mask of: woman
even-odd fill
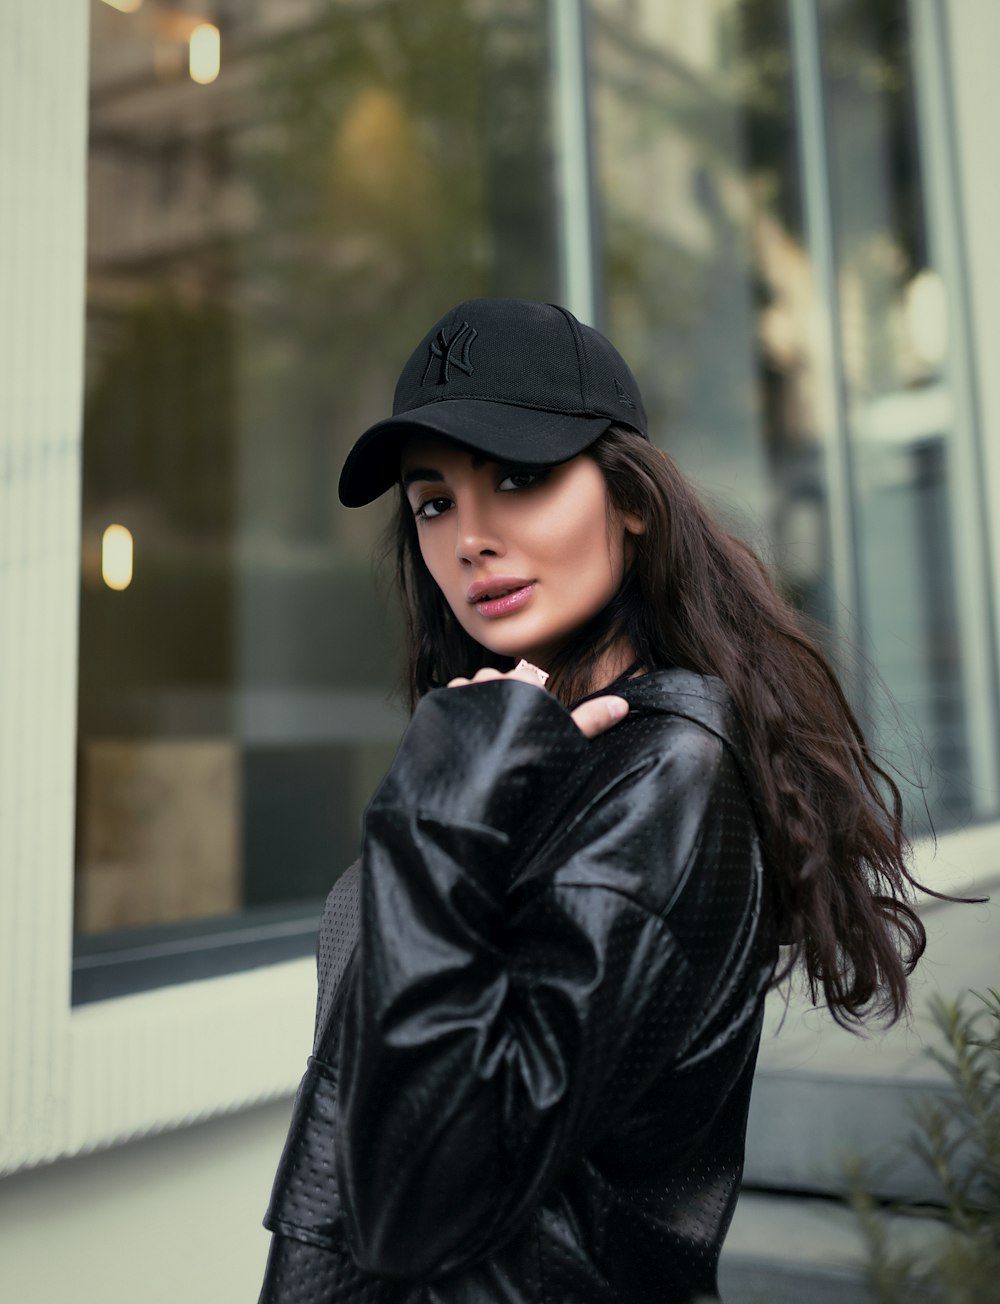
[[[430,330],[402,370],[391,416],[362,435],[347,458],[339,489],[345,506],[362,506],[398,484],[395,542],[408,634],[412,722],[366,814],[361,861],[333,889],[321,929],[317,1031],[265,1223],[275,1233],[261,1299],[272,1304],[339,1301],[661,1302],[716,1298],[716,1263],[739,1188],[749,1096],[766,991],[778,974],[779,940],[835,1015],[848,1024],[873,1011],[899,1016],[925,934],[910,905],[897,789],[874,762],[831,670],[750,551],[712,522],[672,463],[649,442],[638,385],[606,339],[558,307],[506,299],[461,303]]]

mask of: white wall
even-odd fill
[[[269,1238],[261,1223],[289,1118],[290,1102],[285,1101],[23,1173],[0,1181],[0,1298],[10,1304],[55,1304],[66,1299],[81,1304],[254,1304],[260,1287]]]
[[[0,1174],[282,1096],[294,1091],[310,1044],[315,981],[311,958],[72,1008],[73,894],[80,520],[80,453],[83,389],[89,11],[83,0],[1,0],[0,11],[0,869],[3,895],[0,932]]]
[[[311,960],[71,1009],[72,922],[80,439],[82,391],[89,2],[85,0],[0,0],[0,894],[0,1173],[179,1124],[197,1124],[108,1150],[43,1166],[0,1179],[0,1297],[6,1304],[207,1302],[224,1304],[256,1300],[267,1243],[260,1223],[287,1125],[289,1098],[310,1046],[314,981]],[[283,1101],[200,1124],[209,1113],[283,1096]]]

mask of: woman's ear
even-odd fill
[[[622,514],[621,519],[626,533],[632,535],[643,535],[646,531],[646,524],[638,514],[626,512]]]

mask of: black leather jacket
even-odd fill
[[[671,668],[626,683],[631,714],[605,734],[588,741],[549,693],[521,682],[497,681],[430,693],[420,702],[391,768],[367,810],[362,861],[331,892],[321,931],[319,1000],[314,1052],[300,1087],[265,1223],[274,1234],[261,1299],[265,1304],[484,1304],[596,1304],[688,1301],[716,1297],[716,1263],[739,1190],[748,1104],[765,994],[776,960],[775,926],[745,742],[727,691],[719,681]]]

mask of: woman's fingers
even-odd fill
[[[510,671],[504,677],[544,688],[548,677],[546,673],[523,659]]]
[[[505,677],[502,672],[492,667],[486,667],[477,671],[473,678],[459,677],[454,678],[448,681],[447,687],[451,688],[468,685],[472,683],[496,679]]]
[[[544,672],[522,660],[512,671],[503,672],[493,667],[485,667],[478,670],[472,678],[457,677],[449,681],[447,686],[450,688],[468,685],[468,684],[499,679],[513,679],[543,687],[547,676]]]
[[[573,721],[586,737],[592,738],[608,730],[628,713],[628,703],[624,698],[613,695],[606,695],[586,701],[570,713]],[[456,677],[448,682],[449,689],[474,683],[500,679],[512,679],[543,687],[548,675],[537,667],[522,659],[512,671],[502,672],[493,667],[480,668],[472,678]]]
[[[629,710],[628,702],[623,698],[610,695],[592,699],[580,705],[571,713],[571,717],[583,734],[589,738],[604,732],[625,717]]]
[[[549,678],[549,673],[535,665],[522,658],[517,663],[514,669],[515,672],[522,671],[527,673],[534,677],[541,686],[545,687]]]
[[[594,698],[579,705],[571,715],[572,721],[586,738],[596,738],[628,715],[628,704],[625,699],[609,695],[602,698]],[[490,679],[517,679],[521,682],[543,687],[549,675],[528,661],[519,661],[512,670],[498,670],[488,664],[467,679],[461,675],[448,681],[450,689],[460,689],[468,683],[484,683]]]

